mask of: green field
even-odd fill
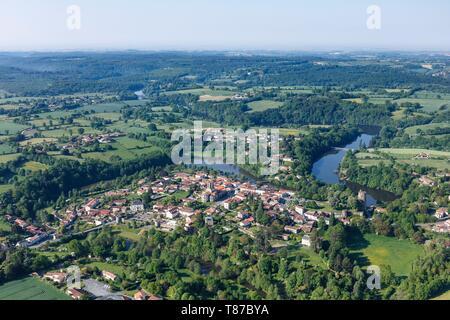
[[[248,103],[248,105],[251,109],[250,113],[251,112],[261,112],[270,109],[274,109],[278,108],[283,105],[283,103],[278,101],[266,100],[259,100],[261,101],[256,101]]]
[[[16,134],[28,128],[28,126],[20,124],[15,123],[11,121],[0,121],[0,134]]]
[[[15,148],[14,150],[10,145],[6,144],[0,144],[0,155],[6,154],[10,154],[10,153],[14,152]]]
[[[117,275],[120,275],[124,273],[125,272],[125,268],[121,266],[104,262],[92,262],[90,263],[85,265],[85,267],[96,267],[100,270],[102,271],[106,271],[111,272]]]
[[[381,152],[393,157],[396,161],[407,164],[417,166],[437,169],[442,170],[450,169],[450,152],[432,150],[422,149],[410,149],[406,148],[402,149],[390,148],[382,148],[376,150]],[[377,166],[380,162],[389,163],[389,160],[384,157],[383,154],[378,154],[374,153],[375,150],[368,150],[371,152],[361,152],[356,155],[359,160],[358,164],[364,167],[373,166]],[[416,156],[421,153],[426,153],[430,155],[430,159],[415,159]]]
[[[26,162],[23,166],[24,169],[29,170],[34,172],[36,171],[45,170],[49,168],[49,166],[45,164],[38,162],[32,161],[28,161],[30,162]]]
[[[422,130],[424,132],[428,131],[426,130],[431,130],[439,128],[450,128],[450,123],[431,123],[431,124],[415,126],[411,127],[405,129],[405,132],[410,135],[414,135],[418,133],[417,132],[418,130]]]
[[[169,91],[162,93],[167,95],[176,94],[189,94],[201,96],[207,95],[212,96],[232,96],[236,93],[235,92],[226,90],[216,90],[208,88],[199,88],[195,89],[190,89],[174,91]]]
[[[15,154],[10,154],[4,155],[0,155],[0,164],[9,162],[10,161],[16,160],[16,159],[21,155],[17,153]]]
[[[13,185],[7,184],[5,184],[1,185],[0,183],[0,194],[1,194],[9,190],[13,189]]]
[[[10,282],[0,286],[0,300],[71,300],[70,297],[65,294],[61,291],[51,285],[33,277],[29,277],[24,279]]]
[[[358,239],[351,241],[350,246],[352,254],[365,266],[372,265],[388,265],[392,268],[393,272],[400,276],[406,276],[410,273],[412,262],[423,252],[423,248],[419,245],[417,245],[408,240],[399,240],[395,238],[388,237],[371,234],[366,234],[363,239]]]
[[[433,98],[429,99],[423,98],[401,98],[403,99],[393,100],[399,105],[403,103],[409,102],[410,103],[417,103],[424,107],[423,108],[422,110],[426,112],[433,112],[439,110],[440,107],[444,105],[450,105],[450,99],[439,99]]]

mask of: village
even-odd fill
[[[138,226],[138,230],[147,230],[152,227],[164,232],[172,232],[178,228],[187,233],[195,232],[196,223],[201,223],[221,234],[237,230],[254,239],[256,231],[264,227],[257,219],[255,212],[249,210],[248,201],[259,201],[269,221],[277,219],[285,221],[280,232],[273,241],[277,243],[277,247],[294,244],[300,247],[312,247],[311,233],[322,223],[329,224],[331,219],[336,219],[346,225],[350,225],[352,217],[357,216],[365,217],[365,213],[348,210],[337,211],[311,210],[306,207],[307,199],[300,199],[293,191],[276,188],[267,184],[259,184],[214,173],[192,170],[165,175],[155,180],[147,178],[140,179],[127,188],[119,188],[103,192],[82,202],[68,203],[65,208],[52,212],[59,226],[53,225],[36,226],[21,219],[6,215],[6,220],[30,236],[15,245],[37,249],[46,243],[56,243],[63,237],[81,235],[100,230],[107,226],[118,227],[133,224]],[[83,288],[66,288],[66,294],[77,300],[85,298],[123,300],[157,300],[162,299],[141,289],[132,296],[122,295],[110,289],[119,276],[107,270],[100,270],[96,277],[89,276]],[[428,228],[438,233],[448,233],[450,229],[450,222],[447,208],[438,208],[434,215],[438,221]],[[34,275],[64,288],[69,275],[65,270]],[[361,190],[358,195],[358,200],[364,202],[367,194]],[[382,207],[374,209],[379,213],[386,212]]]

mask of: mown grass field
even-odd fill
[[[359,239],[350,243],[351,252],[364,266],[373,265],[388,265],[392,268],[393,272],[400,276],[407,276],[411,270],[412,263],[423,251],[422,246],[415,244],[408,240],[399,240],[395,238],[380,236],[373,234],[366,234],[363,239]]]
[[[51,285],[33,277],[29,277],[24,279],[10,282],[0,286],[0,300],[71,300],[70,297]]]

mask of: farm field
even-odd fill
[[[450,169],[450,152],[432,150],[422,149],[408,149],[382,148],[376,151],[387,154],[395,158],[396,161],[407,164],[433,168],[440,170]],[[382,162],[388,163],[390,161],[381,154],[376,154],[372,148],[369,152],[359,153],[355,156],[359,159],[358,163],[362,166],[374,166]],[[416,156],[421,153],[425,153],[430,155],[430,159],[415,159]]]
[[[15,160],[21,155],[17,153],[13,154],[0,155],[0,164]]]
[[[422,247],[413,243],[408,240],[401,240],[394,238],[370,234],[364,235],[364,239],[358,239],[357,242],[350,243],[351,252],[365,265],[389,265],[392,269],[393,272],[400,276],[407,276],[410,272],[412,263],[423,251]]]
[[[49,168],[49,166],[45,164],[38,162],[32,161],[28,161],[30,162],[26,162],[23,166],[24,169],[29,170],[34,172],[35,171],[45,170]]]
[[[5,154],[9,154],[13,152],[14,150],[10,145],[4,144],[0,144],[0,155]]]
[[[28,128],[28,126],[20,124],[15,123],[11,121],[0,121],[0,134],[8,135],[9,134],[11,135],[16,134]]]
[[[269,100],[259,100],[261,101],[256,101],[248,103],[248,105],[252,110],[249,112],[261,112],[270,109],[274,109],[278,108],[284,104],[281,102]]]
[[[440,129],[446,128],[450,128],[450,123],[431,123],[431,124],[415,126],[406,128],[405,131],[406,133],[410,135],[414,135],[417,134],[418,130],[420,130],[426,133],[427,130]]]
[[[189,89],[173,91],[169,91],[162,93],[167,95],[176,94],[190,94],[200,96],[232,96],[237,92],[226,90],[218,90],[207,88],[199,88],[195,89]]]
[[[0,300],[71,300],[71,298],[53,286],[33,277],[29,277],[24,279],[15,281],[9,282],[0,286]]]
[[[438,111],[441,106],[450,104],[450,99],[435,99],[415,98],[402,98],[394,101],[398,104],[407,103],[405,102],[413,103],[417,103],[424,107],[423,108],[422,110],[426,112],[431,112]]]

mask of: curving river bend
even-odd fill
[[[398,197],[390,192],[372,189],[352,182],[340,180],[339,173],[339,167],[348,151],[353,150],[358,150],[366,146],[369,146],[374,136],[367,134],[361,134],[356,140],[342,148],[337,148],[333,151],[328,153],[314,163],[312,173],[316,179],[326,184],[344,184],[356,193],[363,189],[367,194],[366,206],[369,207],[375,205],[380,202],[389,202],[394,200]]]

